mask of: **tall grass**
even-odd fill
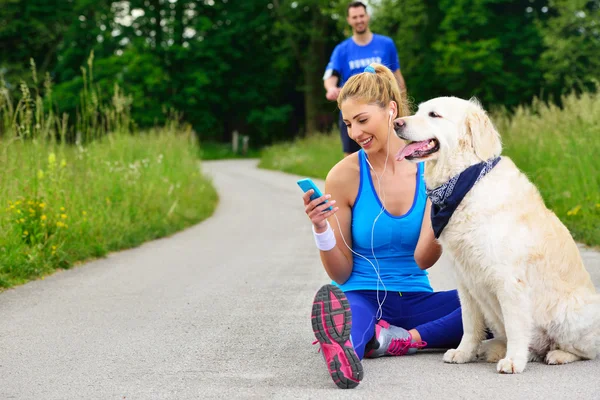
[[[502,136],[504,147],[503,153],[513,159],[517,165],[538,187],[548,207],[552,209],[570,230],[575,239],[590,245],[600,246],[600,95],[588,93],[580,96],[570,95],[562,98],[562,108],[535,100],[531,106],[518,108],[512,115],[503,109],[493,112],[491,117]],[[312,136],[289,143],[276,145],[263,150],[259,167],[278,170],[296,174],[324,179],[331,167],[342,158],[340,138],[336,132]]]
[[[15,102],[5,83],[0,84],[0,266],[0,288],[13,286],[50,273],[59,268],[68,268],[79,261],[102,256],[111,251],[131,247],[151,239],[167,235],[199,221],[211,215],[218,199],[211,182],[202,176],[195,137],[190,128],[171,120],[163,127],[134,134],[129,112],[130,100],[116,87],[110,103],[102,104],[93,82],[90,60],[84,74],[87,82],[81,97],[81,107],[73,123],[53,109],[50,78],[46,77],[43,93],[38,92],[34,65],[32,69],[33,88],[23,81],[19,87],[20,100]]]
[[[554,105],[536,101],[529,107],[521,107],[510,117],[505,111],[494,114],[494,121],[503,138],[504,150],[538,187],[546,203],[567,226],[576,239],[591,245],[600,245],[600,94],[585,93],[579,96],[571,95],[562,98],[563,107],[559,108]]]

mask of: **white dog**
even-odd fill
[[[491,328],[495,339],[484,343],[487,361],[497,362],[497,370],[502,373],[521,373],[528,361],[544,359],[548,364],[564,364],[583,359],[594,359],[600,347],[600,298],[584,266],[577,247],[569,232],[553,212],[547,209],[537,189],[507,156],[499,157],[502,148],[499,134],[478,102],[443,96],[421,104],[416,115],[397,119],[394,123],[397,135],[410,143],[398,153],[397,159],[405,158],[413,162],[426,162],[425,181],[433,205],[432,222],[442,248],[454,261],[462,310],[464,334],[458,348],[446,351],[443,360],[450,363],[465,363],[476,359],[479,346],[486,335],[485,328]]]

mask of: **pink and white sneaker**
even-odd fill
[[[379,320],[375,327],[375,336],[367,345],[365,349],[365,358],[376,358],[384,356],[397,356],[416,353],[417,349],[425,347],[427,343],[422,341],[418,342],[414,341],[410,332],[400,327],[394,326],[383,320]]]
[[[315,296],[312,308],[312,326],[316,338],[319,343],[331,377],[336,385],[340,388],[347,389],[356,387],[363,378],[363,370],[361,362],[354,349],[350,339],[351,323],[351,311],[348,300],[342,291],[336,286],[329,284],[320,288]]]

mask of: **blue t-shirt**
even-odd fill
[[[388,292],[433,292],[428,276],[428,272],[420,269],[414,258],[414,254],[421,230],[426,204],[426,195],[423,174],[423,163],[419,163],[415,180],[416,189],[413,203],[409,211],[401,216],[394,216],[384,210],[377,220],[373,234],[373,251],[371,246],[373,223],[381,211],[382,205],[376,192],[364,151],[359,151],[360,178],[359,191],[352,209],[352,222],[351,229],[353,250],[366,258],[353,254],[353,270],[348,280],[343,285],[338,285],[343,291],[356,290],[376,290],[378,281],[375,269],[379,263],[379,274]],[[383,290],[381,283],[379,283],[379,290]]]
[[[395,45],[391,38],[373,33],[373,38],[369,44],[362,46],[356,44],[351,37],[336,46],[332,54],[323,77],[324,80],[330,77],[335,70],[340,76],[339,86],[341,87],[351,76],[363,72],[365,67],[374,62],[379,63],[386,66],[393,72],[400,69],[400,65],[398,56]]]

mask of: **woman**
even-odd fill
[[[403,102],[397,82],[391,71],[383,65],[371,64],[364,72],[350,78],[342,88],[338,101],[349,136],[361,146],[361,150],[345,158],[332,168],[326,179],[326,195],[310,202],[311,190],[303,195],[305,210],[313,225],[313,230],[323,265],[334,285],[324,285],[315,296],[312,312],[313,329],[333,380],[341,388],[356,387],[362,378],[361,358],[413,354],[421,347],[446,348],[457,346],[462,336],[461,314],[457,291],[433,292],[426,272],[441,256],[441,248],[434,238],[430,218],[430,204],[426,197],[422,164],[415,165],[406,161],[394,162],[394,156],[405,145],[393,132],[393,119],[408,115],[408,107]],[[327,204],[319,205],[326,199],[330,200]]]

